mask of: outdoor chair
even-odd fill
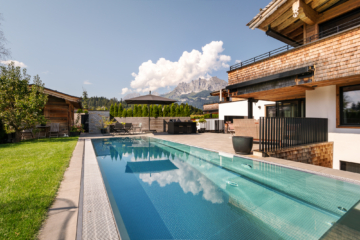
[[[229,123],[228,126],[228,132],[232,134],[230,135],[234,135],[235,133],[235,129],[233,123]]]
[[[33,132],[33,128],[28,128],[30,129],[26,129],[21,132],[21,140],[29,139],[26,137],[29,135],[32,137],[30,138],[35,138]]]
[[[125,133],[126,131],[123,124],[116,122],[114,127],[113,129],[115,134],[118,133]]]
[[[134,130],[133,127],[132,123],[125,123],[125,131],[128,133],[132,133],[129,131],[133,131]]]
[[[139,129],[139,133],[142,133],[142,122],[141,124],[140,122],[138,127],[133,127],[135,133],[136,128],[137,129]]]
[[[49,138],[57,136],[55,137],[59,137],[59,123],[51,123],[50,125]]]

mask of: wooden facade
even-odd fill
[[[60,136],[64,134],[64,133],[69,134],[70,128],[74,123],[74,108],[81,108],[81,98],[69,95],[46,88],[45,87],[44,91],[48,96],[48,100],[45,106],[44,111],[45,116],[48,121],[47,125],[50,125],[50,123],[59,123]]]

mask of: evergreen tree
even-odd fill
[[[133,117],[138,117],[138,114],[137,116],[138,112],[138,108],[137,104],[135,104],[133,110]]]
[[[170,107],[171,106],[167,105],[164,107],[163,116],[165,117],[169,117],[170,115]]]
[[[175,110],[175,115],[176,117],[180,117],[180,108],[178,104]]]
[[[115,103],[114,106],[114,117],[119,117],[118,108],[117,103]]]
[[[144,104],[142,110],[142,117],[146,117],[150,116],[148,115],[149,113],[148,112],[148,108],[146,104]]]
[[[122,116],[123,108],[122,103],[119,103],[118,110],[118,116],[121,117]]]
[[[127,111],[128,110],[124,109],[122,115],[123,118],[126,118],[127,116]]]
[[[170,109],[170,117],[175,117],[176,113],[175,110],[176,112],[176,108],[174,103],[172,103]]]
[[[113,118],[114,116],[114,106],[115,105],[111,104],[110,111],[110,117]]]
[[[158,107],[159,106],[155,105],[153,107],[153,117],[157,118],[159,116]]]
[[[153,105],[150,105],[150,113],[149,111],[150,117],[153,117]]]
[[[137,116],[140,117],[142,117],[142,113],[143,105],[139,105],[138,108]]]
[[[188,103],[186,103],[184,111],[186,117],[189,117],[190,115],[190,109]]]
[[[163,106],[162,105],[158,105],[158,115],[159,117],[163,117]]]
[[[133,111],[130,107],[127,111],[127,117],[133,117]]]
[[[180,116],[183,117],[185,116],[184,107],[182,103],[180,106]]]

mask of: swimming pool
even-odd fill
[[[360,186],[335,179],[230,155],[223,154],[163,140],[145,137],[94,139],[92,141],[113,212],[122,239],[292,239],[318,239],[325,233],[355,204],[360,200]]]

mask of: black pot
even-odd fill
[[[201,128],[197,131],[200,133],[205,133],[205,128]]]
[[[234,136],[232,137],[233,147],[236,153],[243,154],[250,154],[253,146],[253,137],[238,136]]]
[[[107,132],[107,129],[105,128],[103,129],[101,129],[101,133],[104,134],[108,133]]]
[[[70,132],[69,136],[72,137],[76,136],[80,136],[80,132]]]

